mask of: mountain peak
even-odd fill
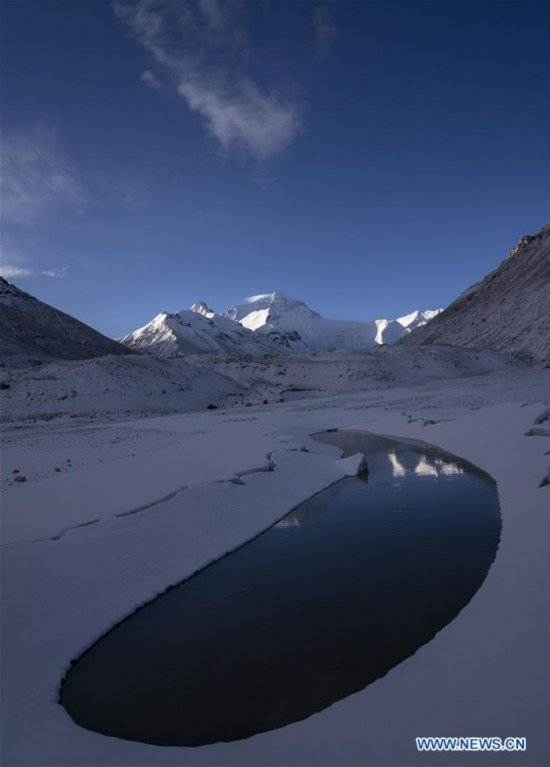
[[[203,316],[208,318],[212,318],[214,316],[215,312],[210,308],[206,302],[202,301],[198,301],[191,306],[191,311],[195,313]]]
[[[439,309],[422,311],[416,310],[404,316],[397,318],[397,322],[407,329],[411,330],[419,326],[425,325],[430,320],[439,314],[442,310],[440,307]]]
[[[289,321],[293,326],[297,319],[320,319],[321,315],[311,309],[303,302],[279,291],[271,293],[259,294],[244,299],[243,303],[237,305],[224,312],[223,316],[233,320],[252,330],[268,330],[295,329],[288,326]]]
[[[245,298],[243,302],[244,304],[248,304],[262,302],[274,303],[280,300],[289,301],[297,301],[286,294],[280,291],[275,291],[275,292],[263,294],[259,294]]]

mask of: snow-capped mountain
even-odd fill
[[[241,352],[245,353],[264,352],[270,349],[319,352],[340,349],[360,350],[372,348],[382,343],[392,343],[413,328],[425,323],[441,310],[414,312],[395,320],[377,320],[370,322],[325,319],[302,302],[283,293],[275,292],[251,297],[221,314],[217,314],[203,301],[195,303],[190,310],[159,314],[150,323],[118,340],[132,348],[164,357],[172,357],[202,352]]]
[[[175,313],[162,312],[146,325],[119,339],[121,343],[133,349],[153,354],[159,357],[168,358],[206,352],[215,353],[239,352],[246,353],[253,353],[259,350],[265,351],[269,346],[265,340],[255,336],[252,331],[225,317],[216,314],[203,302],[197,302],[190,310],[181,310]]]
[[[223,313],[224,316],[237,321],[242,325],[275,341],[286,340],[286,345],[295,350],[326,351],[334,349],[367,349],[383,343],[393,343],[404,334],[410,332],[413,328],[426,323],[441,310],[434,310],[422,312],[416,311],[394,320],[376,320],[368,322],[326,319],[303,303],[280,292],[276,292],[251,297]]]
[[[214,317],[215,313],[205,302],[199,301],[191,306],[191,311],[201,315],[209,319]]]
[[[129,349],[110,339],[69,315],[46,304],[21,290],[0,276],[0,357],[7,357],[8,364],[12,365],[24,364],[31,360],[41,361],[55,359],[83,359],[112,354],[129,354]]]
[[[535,235],[524,236],[503,262],[481,281],[471,286],[426,327],[419,328],[402,340],[405,344],[447,344],[469,348],[520,353],[546,364],[550,363],[550,225],[546,225]]]
[[[265,332],[272,330],[296,330],[303,324],[316,319],[321,319],[321,315],[309,308],[305,303],[280,292],[256,295],[248,298],[241,304],[237,305],[222,313],[222,315],[241,324],[245,327],[255,331],[261,329]]]

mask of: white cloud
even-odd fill
[[[52,268],[44,270],[37,272],[37,274],[44,276],[56,278],[64,277],[66,274],[66,269],[67,268],[63,267],[59,269],[52,269]]]
[[[282,103],[274,95],[263,96],[251,80],[243,79],[239,84],[239,95],[231,95],[207,88],[198,83],[184,82],[178,86],[178,92],[185,97],[190,108],[200,114],[206,119],[209,131],[215,136],[225,150],[245,151],[259,161],[266,160],[275,153],[283,150],[293,141],[299,126],[293,109]]]
[[[4,222],[21,225],[31,225],[56,205],[79,201],[81,194],[74,173],[56,146],[54,131],[48,130],[41,126],[37,126],[32,130],[23,134],[8,134],[3,137],[1,153],[1,188],[2,218]]]
[[[244,3],[238,0],[138,0],[132,3],[115,0],[113,7],[116,13],[171,80],[178,94],[182,96],[191,110],[201,115],[208,131],[226,152],[252,158],[261,163],[284,151],[296,137],[301,128],[298,106],[274,90],[263,92],[248,74],[247,67],[249,50],[248,39],[243,17]],[[150,85],[155,74],[151,72],[151,77],[141,77]]]
[[[51,269],[39,270],[8,264],[2,264],[0,267],[0,275],[6,279],[17,278],[23,278],[37,276],[60,277],[64,276],[65,272],[65,268],[59,269]]]
[[[28,277],[33,276],[34,272],[30,269],[7,264],[0,265],[0,276],[1,276],[7,279],[21,277]]]

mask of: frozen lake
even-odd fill
[[[346,455],[360,451],[367,454],[369,477],[344,479],[293,511],[268,531],[138,610],[95,644],[73,667],[61,688],[61,702],[76,722],[82,726],[115,737],[161,745],[195,746],[241,739],[299,721],[358,691],[385,674],[427,642],[459,613],[481,586],[497,553],[501,523],[496,485],[489,476],[459,458],[417,442],[374,437],[363,432],[329,432],[315,437],[341,447]]]

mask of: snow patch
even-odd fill
[[[334,462],[335,466],[343,471],[346,476],[357,476],[368,471],[368,465],[367,460],[364,454],[360,452],[355,454],[338,460]]]

